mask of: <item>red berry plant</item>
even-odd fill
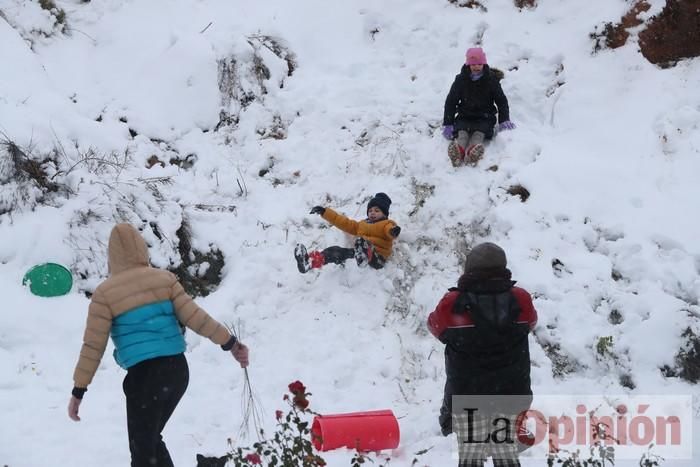
[[[228,454],[228,464],[237,467],[247,466],[288,467],[310,467],[325,466],[326,462],[321,457],[314,453],[311,430],[307,415],[318,415],[310,409],[308,397],[311,393],[306,392],[306,387],[299,381],[294,381],[288,385],[289,394],[285,394],[283,400],[290,406],[286,414],[281,410],[276,410],[277,429],[270,438],[266,438],[264,430],[260,428],[260,440],[249,447],[238,447]]]

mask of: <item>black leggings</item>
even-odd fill
[[[131,467],[172,467],[173,463],[161,435],[162,431],[186,390],[189,379],[189,370],[184,353],[173,356],[159,357],[141,362],[130,368],[123,382],[123,389],[126,397],[129,444],[131,455]]]

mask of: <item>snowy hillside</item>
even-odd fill
[[[288,383],[301,379],[312,394],[311,407],[322,414],[392,408],[401,425],[401,447],[392,454],[391,466],[408,466],[422,449],[418,465],[455,466],[455,437],[442,438],[437,422],[444,381],[443,346],[428,333],[424,321],[448,288],[456,284],[468,247],[487,239],[504,247],[517,284],[532,292],[540,320],[530,341],[535,394],[696,395],[698,376],[681,365],[700,335],[700,246],[697,241],[697,175],[700,171],[700,60],[692,58],[664,71],[646,61],[634,45],[596,52],[590,35],[601,23],[619,20],[628,6],[626,0],[541,1],[537,8],[518,10],[511,0],[483,0],[486,10],[463,8],[444,0],[326,2],[318,0],[235,2],[219,0],[60,1],[53,13],[28,0],[0,0],[0,202],[0,276],[5,303],[0,318],[0,407],[3,421],[0,466],[125,466],[129,461],[121,371],[108,350],[81,407],[82,422],[74,423],[65,414],[89,302],[85,295],[106,277],[106,242],[113,223],[128,221],[143,229],[155,267],[179,267],[195,277],[222,275],[220,285],[197,302],[223,323],[241,323],[251,352],[250,377],[271,432]],[[187,333],[190,386],[164,433],[176,465],[195,465],[195,454],[222,455],[229,449],[227,438],[247,445],[255,438],[239,439],[243,374],[231,357],[193,333]],[[483,45],[490,64],[506,72],[502,82],[517,129],[497,135],[477,168],[451,168],[440,131],[445,96],[469,46]],[[330,265],[318,272],[299,275],[292,253],[297,241],[311,248],[351,244],[352,239],[308,212],[313,205],[329,206],[355,219],[364,217],[368,199],[381,190],[392,198],[391,217],[403,228],[390,262],[380,271]],[[20,282],[30,266],[50,261],[69,266],[76,280],[71,294],[50,299],[33,296]],[[330,466],[349,465],[352,451],[323,453]],[[534,450],[524,455],[523,466],[546,465]],[[658,13],[666,2],[654,0],[644,18]],[[668,460],[664,465],[693,466],[697,461]],[[693,441],[696,459],[700,452],[700,434]]]

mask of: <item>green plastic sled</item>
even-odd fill
[[[44,263],[32,267],[25,275],[22,282],[23,285],[28,285],[32,294],[42,297],[51,297],[65,295],[72,289],[72,274],[67,268],[59,264],[53,263]]]

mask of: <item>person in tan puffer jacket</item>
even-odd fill
[[[182,325],[231,352],[242,368],[248,367],[249,349],[229,333],[227,329],[201,309],[185,291],[173,273],[150,267],[147,246],[139,232],[131,224],[121,223],[113,228],[109,239],[108,254],[109,277],[97,287],[91,299],[81,351],[74,373],[74,386],[68,408],[69,418],[79,422],[79,407],[83,397],[97,370],[110,336],[114,344],[114,358],[127,372],[123,385],[127,406],[127,421],[132,467],[150,466],[167,467],[174,465],[160,434],[187,388],[189,372],[184,353],[186,348]]]
[[[346,248],[338,246],[332,246],[320,251],[307,252],[306,247],[302,244],[297,244],[294,251],[298,269],[302,273],[306,273],[311,269],[320,268],[327,263],[342,264],[347,260],[354,258],[360,267],[369,266],[375,269],[383,268],[387,259],[391,255],[394,239],[399,236],[401,229],[394,221],[388,218],[391,200],[387,194],[379,192],[369,200],[367,208],[367,216],[366,220],[356,221],[348,218],[332,209],[319,206],[313,207],[310,213],[320,215],[334,226],[351,235],[357,235],[354,248]]]

